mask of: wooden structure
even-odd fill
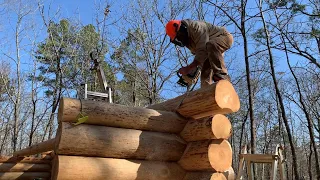
[[[81,99],[97,101],[105,101],[111,103],[113,103],[112,96],[112,88],[108,86],[106,78],[104,72],[97,54],[93,52],[91,52],[90,55],[90,57],[94,64],[94,66],[92,70],[95,70],[97,74],[99,82],[99,85],[102,90],[102,92],[100,92],[88,91],[88,87],[87,84],[82,84],[83,89],[82,89],[80,93],[81,95]]]
[[[237,180],[239,180],[243,179],[244,172],[245,168],[245,164],[246,162],[247,171],[247,175],[249,180],[253,180],[254,179],[253,174],[254,176],[253,171],[252,164],[255,163],[266,163],[271,164],[271,171],[270,180],[276,180],[278,168],[279,165],[280,180],[284,180],[285,179],[284,166],[284,160],[282,152],[283,151],[283,147],[277,144],[276,149],[274,154],[247,154],[246,145],[242,150],[242,154],[240,154],[240,160],[238,173],[237,178]]]
[[[118,180],[122,179],[127,180],[136,179],[151,180],[155,179],[160,180],[217,180],[234,179],[234,173],[231,166],[232,160],[232,148],[227,140],[231,135],[232,128],[229,120],[224,114],[238,111],[240,106],[239,99],[230,82],[223,80],[204,89],[200,89],[165,102],[145,108],[125,106],[103,102],[65,98],[61,99],[58,115],[59,127],[55,139],[38,145],[39,148],[30,147],[20,151],[15,155],[27,155],[51,148],[55,153],[52,163],[51,180],[98,179]],[[89,118],[82,125],[73,125],[80,113]],[[184,100],[179,107],[182,99]]]
[[[0,155],[0,179],[3,180],[13,180],[17,179],[22,180],[35,180],[33,179],[49,180],[51,176],[51,169],[52,169],[51,165],[52,159],[53,157],[51,153],[45,153],[41,155],[43,156],[37,157],[1,157]]]
[[[86,84],[82,84],[81,97],[81,98],[86,100],[101,101],[105,101],[111,103],[112,103],[112,89],[109,87],[106,88],[108,89],[104,90],[108,92],[104,93],[92,91],[89,91],[88,89],[88,85]]]

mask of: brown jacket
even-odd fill
[[[225,27],[223,27],[215,26],[209,23],[202,21],[195,21],[189,19],[181,20],[183,21],[181,22],[186,24],[188,28],[189,43],[187,47],[191,52],[191,53],[195,55],[194,61],[196,61],[202,64],[203,64],[205,60],[206,60],[208,55],[207,54],[206,43],[210,41],[214,41],[215,37],[217,37],[226,33],[227,33]]]

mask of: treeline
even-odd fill
[[[230,116],[234,128],[231,140],[234,153],[233,162],[234,169],[237,169],[239,151],[245,145],[249,145],[251,153],[272,153],[278,143],[285,146],[286,172],[287,179],[320,179],[319,153],[320,141],[320,2],[316,0],[297,1],[293,0],[277,0],[201,1],[197,0],[187,1],[170,0],[162,1],[133,0],[121,7],[114,2],[109,4],[101,1],[93,5],[93,24],[84,24],[78,17],[79,12],[69,16],[64,16],[61,9],[52,8],[52,4],[24,0],[0,1],[0,44],[1,48],[0,63],[0,154],[8,154],[32,144],[54,137],[56,129],[57,108],[61,97],[69,97],[78,98],[81,94],[83,83],[87,83],[91,91],[100,91],[98,80],[90,54],[93,53],[101,62],[109,84],[113,89],[114,102],[130,106],[147,106],[181,94],[185,91],[176,84],[176,72],[180,66],[179,58],[192,60],[192,56],[186,49],[181,49],[183,54],[178,56],[175,47],[169,43],[169,38],[165,36],[164,26],[168,20],[187,18],[207,21],[216,25],[225,26],[233,34],[235,41],[233,47],[224,55],[234,85],[241,99],[241,111]],[[255,172],[257,179],[267,179],[270,174],[270,166],[256,165]]]

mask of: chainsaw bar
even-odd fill
[[[201,67],[199,66],[197,66],[193,72],[186,75],[180,75],[177,71],[177,77],[178,75],[179,79],[177,83],[178,84],[183,87],[189,87],[193,84],[197,84],[196,83],[199,78],[201,74]]]

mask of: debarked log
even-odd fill
[[[200,171],[190,171],[186,173],[186,175],[183,180],[235,180],[235,176],[234,171],[232,167],[231,167],[226,171],[221,173],[219,172]]]
[[[13,153],[14,156],[27,156],[36,154],[49,151],[54,149],[55,143],[55,138],[49,140],[30,146],[20,150]]]
[[[7,172],[3,173],[0,173],[0,179],[3,180],[36,180],[34,179],[49,180],[50,178],[50,173],[48,172]]]
[[[143,159],[151,160],[172,161],[176,161],[180,159],[186,147],[186,142],[176,134],[145,131],[130,129],[116,128],[83,124],[75,126],[63,121],[60,125],[57,135],[60,139],[55,151],[58,154],[70,155],[91,156],[118,158]]]
[[[238,111],[240,107],[240,103],[239,98],[233,86],[229,81],[225,80],[221,80],[205,88],[201,88],[197,90],[185,94],[177,97],[173,99],[157,104],[149,106],[148,108],[158,110],[162,110],[176,112],[187,118],[191,117],[195,119],[211,116],[215,114],[225,114],[232,113]]]
[[[114,127],[126,128],[143,130],[174,133],[179,133],[183,128],[187,122],[187,120],[174,112],[160,111],[145,108],[137,107],[129,107],[121,105],[104,102],[93,101],[87,100],[81,100],[66,98],[62,98],[60,101],[58,116],[59,121],[70,122],[76,122],[78,117],[80,113],[84,116],[88,116],[88,119],[84,123],[88,124],[99,125]]]
[[[21,163],[0,163],[0,172],[50,172],[51,170],[51,165],[47,164],[39,164]]]
[[[192,171],[204,171],[223,172],[227,170],[231,166],[232,162],[232,149],[228,141],[224,140],[205,140],[199,141],[189,142],[187,147],[182,157],[178,162],[185,170]]]
[[[202,118],[198,120],[189,120],[182,132],[180,134],[183,139],[188,142],[192,141],[196,141],[210,139],[227,139],[231,136],[232,126],[229,120],[226,116],[219,114],[217,114],[212,117]]]
[[[55,159],[53,168],[52,173],[52,180],[74,180],[78,179],[95,180],[154,180],[182,180],[186,172],[175,162],[147,161],[143,160],[129,160],[123,159],[105,158],[91,157],[71,156],[67,156],[57,155]]]

